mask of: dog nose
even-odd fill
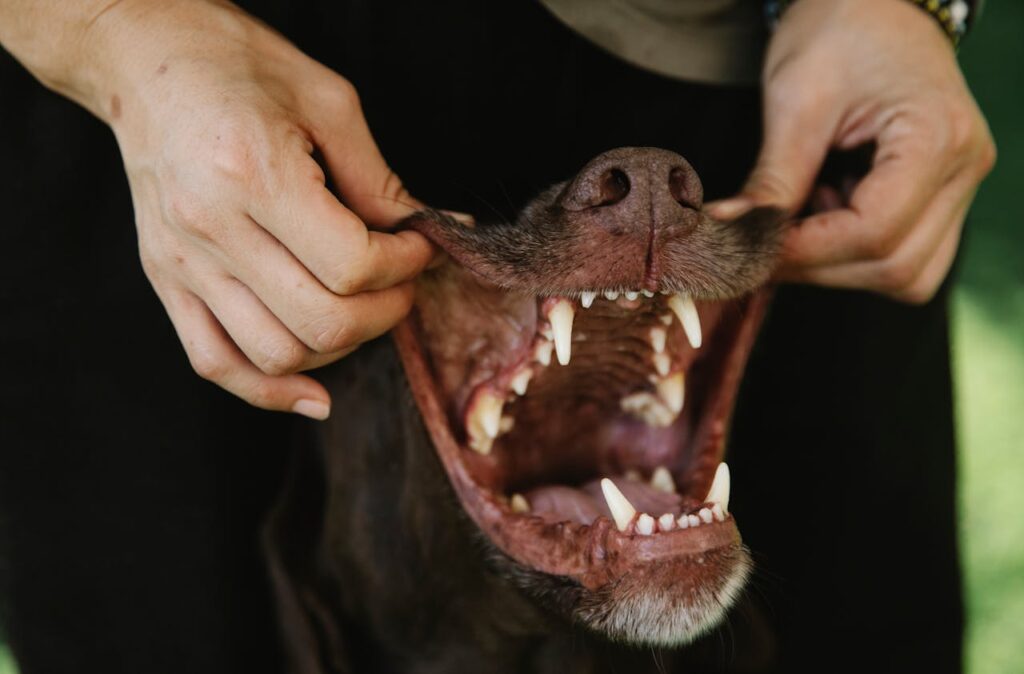
[[[685,213],[700,209],[703,201],[703,189],[697,174],[689,163],[676,153],[661,148],[620,148],[603,153],[587,164],[565,188],[559,200],[560,206],[567,211],[576,212],[591,210],[605,212],[601,220],[618,223],[618,226],[642,225],[645,230],[650,229],[652,216],[656,227],[671,224]]]

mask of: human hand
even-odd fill
[[[231,5],[200,2],[123,2],[101,17],[102,44],[121,55],[103,68],[110,97],[93,106],[111,124],[122,152],[133,199],[143,268],[171,318],[193,367],[201,375],[256,406],[325,418],[329,412],[329,394],[316,380],[298,373],[334,361],[393,326],[409,311],[413,297],[412,280],[430,261],[436,250],[420,234],[371,232],[363,223],[385,228],[414,210],[415,204],[383,160],[369,132],[354,89],[346,80],[305,56],[284,39]],[[324,172],[311,155],[318,150],[348,208],[326,188]]]
[[[756,165],[741,195],[707,207],[718,218],[731,218],[757,204],[775,204],[796,214],[807,201],[829,149],[852,149],[872,140],[878,145],[870,171],[846,197],[826,188],[814,200],[831,208],[802,219],[787,235],[778,277],[783,280],[877,291],[906,302],[921,303],[931,298],[945,277],[955,255],[964,218],[978,186],[994,165],[996,153],[991,134],[958,68],[953,49],[933,19],[908,2],[892,0],[799,0],[788,9],[769,47],[763,76],[765,139]]]

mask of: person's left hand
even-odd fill
[[[782,280],[878,291],[901,301],[923,303],[933,296],[952,265],[966,212],[982,179],[994,165],[996,154],[991,134],[959,70],[952,47],[934,19],[908,2],[889,0],[799,0],[787,11],[769,48],[764,71],[765,138],[757,164],[740,196],[708,206],[711,214],[722,219],[736,216],[753,205],[774,204],[796,214],[807,201],[828,150],[849,149],[873,140],[878,145],[870,171],[853,189],[846,204],[835,191],[820,193],[816,202],[835,208],[808,216],[787,233],[779,276]]]

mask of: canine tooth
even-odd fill
[[[688,514],[687,518],[689,525],[691,528],[699,526],[701,522],[700,518],[696,515],[692,514]]]
[[[550,366],[552,354],[554,347],[554,343],[546,339],[539,342],[538,343],[535,348],[534,355],[535,360],[540,364],[544,366]]]
[[[507,433],[513,429],[515,420],[512,416],[505,415],[500,418],[499,427],[500,433]]]
[[[605,290],[604,293],[604,297],[608,300],[613,301],[617,299],[619,295],[619,291]]]
[[[548,315],[552,328],[556,353],[559,363],[564,366],[569,364],[571,355],[572,326],[575,311],[571,303],[566,300],[559,300],[552,308]]]
[[[601,488],[607,504],[619,531],[625,531],[636,514],[636,510],[611,480],[604,477],[601,481]]]
[[[656,385],[659,395],[673,413],[677,414],[683,409],[685,392],[684,377],[683,373],[680,371],[659,380]]]
[[[641,535],[648,536],[653,534],[655,529],[655,521],[653,517],[646,513],[641,513],[636,524],[636,531]]]
[[[522,494],[517,493],[512,495],[510,502],[511,510],[515,513],[520,514],[529,513],[531,510],[530,504]]]
[[[685,529],[689,527],[689,520],[687,514],[681,514],[677,520],[677,524],[680,529]]]
[[[659,466],[653,471],[650,481],[650,486],[659,491],[666,493],[676,493],[676,487],[671,474],[665,466]]]
[[[725,514],[720,503],[715,503],[711,509],[713,515],[716,520],[721,522],[725,520]]]
[[[675,316],[671,313],[667,313],[660,316],[659,319],[663,325],[667,327],[671,326]]]
[[[655,294],[655,293],[649,290],[644,289],[640,291],[642,295],[646,298],[653,298]]]
[[[467,430],[470,441],[470,447],[481,454],[489,454],[494,440],[499,435],[504,399],[489,390],[485,390],[472,402],[472,406],[467,423]]]
[[[676,417],[658,397],[647,391],[640,391],[624,397],[620,400],[620,408],[624,411],[643,421],[649,426],[660,427],[666,427],[672,424]]]
[[[590,308],[598,293],[594,291],[583,291],[580,298],[581,304],[584,308]]]
[[[671,365],[671,360],[668,354],[663,352],[654,354],[653,359],[654,366],[657,373],[663,377],[668,375]]]
[[[664,351],[667,337],[667,332],[665,328],[658,326],[650,328],[649,337],[653,350],[657,353],[661,353]]]
[[[698,513],[701,520],[705,523],[711,523],[713,520],[713,515],[710,509],[705,507],[700,509]]]
[[[639,293],[636,291],[625,291],[624,294],[625,298],[630,301],[638,299]]]
[[[729,467],[725,462],[721,462],[716,470],[714,478],[705,501],[720,504],[724,513],[727,515],[730,495],[731,477]]]
[[[684,294],[674,294],[668,301],[669,306],[679,319],[685,332],[689,342],[694,349],[700,348],[702,341],[702,335],[698,312],[691,297]]]
[[[665,532],[673,530],[675,527],[676,522],[672,513],[665,513],[658,518],[659,530]]]
[[[533,370],[529,367],[524,367],[516,372],[510,381],[510,385],[512,389],[517,395],[522,396],[526,393],[529,383],[533,375]],[[548,355],[548,360],[550,360],[550,351]]]

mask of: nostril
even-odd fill
[[[671,169],[669,175],[669,188],[672,198],[681,205],[693,209],[700,209],[703,201],[703,192],[701,184],[694,171],[683,168],[678,167]]]
[[[600,191],[597,206],[606,206],[615,204],[623,200],[629,194],[631,186],[629,179],[625,172],[616,168],[607,170],[602,174],[599,180],[599,189]]]

